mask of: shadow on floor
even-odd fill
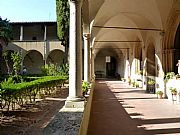
[[[138,97],[140,98],[131,97],[119,99],[118,100],[114,94],[117,92],[112,92],[110,88],[109,89],[105,81],[100,83],[99,84],[97,80],[96,83],[93,98],[92,104],[92,108],[90,117],[90,121],[88,129],[88,134],[86,135],[148,135],[163,134],[168,135],[166,134],[171,134],[180,133],[180,128],[172,128],[168,127],[164,128],[159,128],[159,127],[152,129],[146,129],[144,125],[156,124],[179,123],[180,125],[180,118],[173,118],[151,119],[146,119],[132,118],[132,116],[143,116],[143,114],[139,113],[127,113],[126,108],[134,108],[134,106],[130,106],[124,102],[124,100],[128,100],[135,99],[135,100],[142,99],[146,100],[147,99],[155,99],[155,97]],[[132,93],[136,91],[134,90],[130,91],[126,91],[128,94],[128,92]],[[116,93],[120,93],[122,92],[118,92]],[[122,88],[125,89],[127,88]]]

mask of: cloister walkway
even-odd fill
[[[180,135],[180,103],[174,102],[167,99],[157,99],[156,94],[148,94],[143,90],[130,87],[127,83],[119,81],[113,81],[97,80],[94,91],[90,121],[88,129],[88,135],[167,135],[171,134],[176,135]]]

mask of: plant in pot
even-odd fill
[[[175,73],[173,72],[170,72],[166,73],[164,81],[167,83],[169,80],[169,79],[173,79],[175,77]]]
[[[148,85],[154,85],[155,83],[155,81],[154,80],[150,80],[146,83],[148,83]]]
[[[83,95],[84,97],[86,95],[90,87],[90,83],[86,81],[83,81],[82,85],[82,89]]]
[[[138,88],[139,88],[139,83],[137,82],[135,82],[135,87]]]
[[[158,97],[158,98],[162,99],[163,98],[162,95],[163,97],[163,92],[161,91],[157,91],[156,93]]]
[[[171,90],[172,95],[177,95],[177,89],[172,87],[170,87],[170,92]]]
[[[149,79],[147,83],[147,86],[148,90],[147,88],[148,92],[153,93],[155,93],[155,80],[151,79]]]
[[[130,83],[133,85],[131,86],[135,87],[136,86],[136,82],[134,81]]]

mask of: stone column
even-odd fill
[[[47,26],[45,24],[44,29],[44,41],[48,40],[47,39]]]
[[[23,39],[23,26],[21,24],[20,31],[20,41],[24,40]]]
[[[168,67],[168,71],[173,71],[175,65],[174,62],[174,57],[175,49],[169,49],[168,51],[168,55],[167,60],[168,64],[166,65],[170,65]]]
[[[84,34],[84,81],[86,81],[90,82],[90,40],[89,42],[90,38],[90,34]]]
[[[70,65],[69,66],[69,95],[66,102],[66,107],[75,107],[77,106],[72,103],[69,102],[81,101],[83,99],[82,96],[82,42],[81,23],[81,1],[69,0],[70,8],[70,23],[69,48],[69,54],[70,58],[69,61]],[[71,104],[68,104],[69,103]]]
[[[95,77],[94,68],[94,51],[92,46],[91,48],[91,68],[90,72],[91,76],[91,80],[94,81]]]
[[[92,67],[92,47],[90,47],[90,82],[93,78]]]

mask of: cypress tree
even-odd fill
[[[57,34],[62,43],[61,44],[65,46],[65,63],[67,63],[68,54],[69,46],[69,17],[70,19],[69,14],[70,14],[69,11],[69,5],[68,0],[56,0],[56,6],[57,22]]]

